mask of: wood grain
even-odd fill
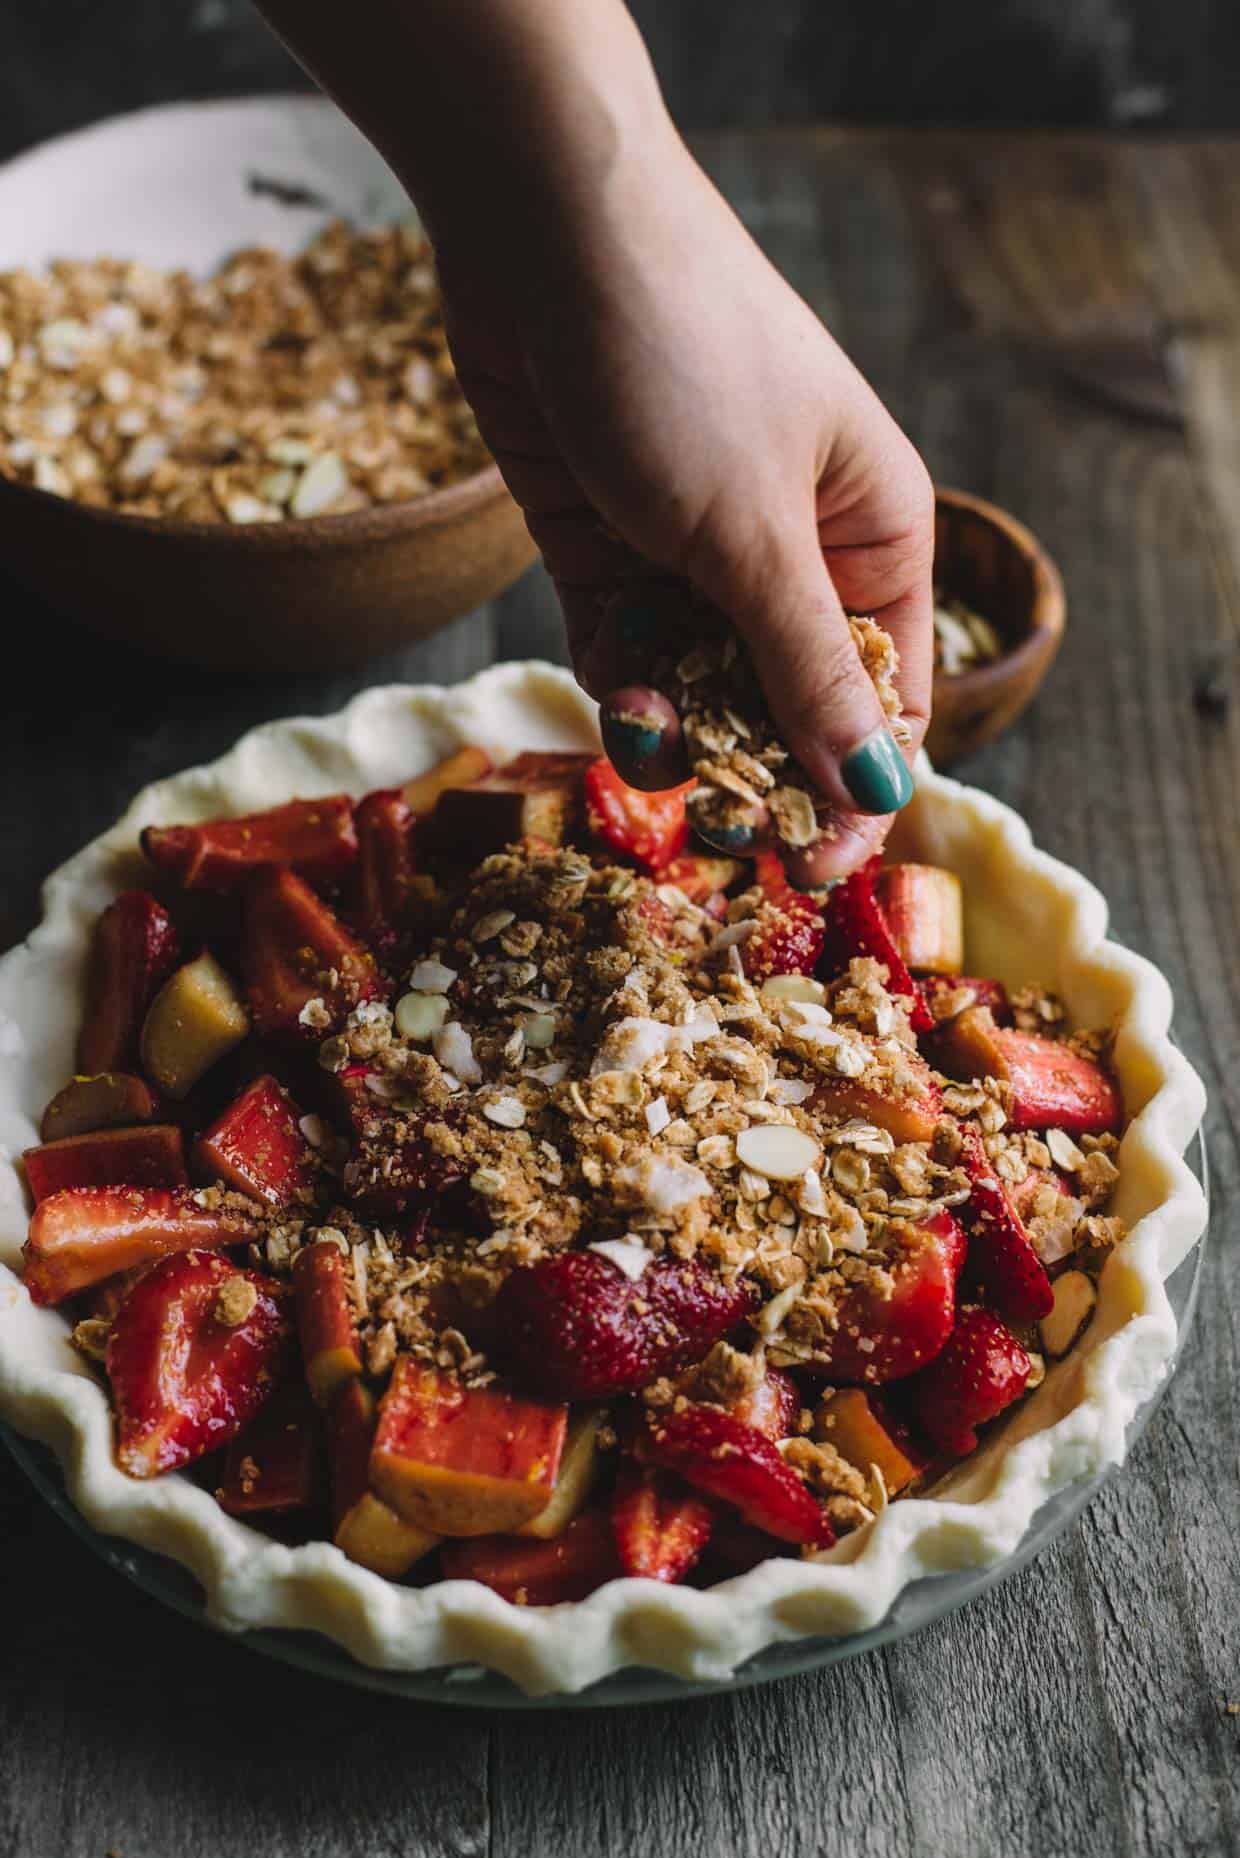
[[[1176,989],[1178,1036],[1209,1079],[1216,1222],[1201,1308],[1181,1373],[1130,1463],[1067,1536],[1014,1579],[910,1642],[769,1691],[657,1710],[503,1719],[404,1709],[284,1671],[170,1618],[106,1571],[0,1467],[7,1578],[0,1590],[0,1849],[16,1858],[205,1858],[488,1853],[488,1858],[738,1853],[745,1858],[1012,1858],[1016,1854],[1210,1858],[1240,1848],[1240,1650],[1235,1598],[1240,1582],[1240,1267],[1227,1225],[1240,1177],[1240,686],[1222,717],[1199,715],[1192,695],[1201,664],[1234,641],[1235,483],[1221,388],[1233,375],[1240,292],[1234,189],[1240,146],[826,132],[716,139],[702,151],[749,225],[876,381],[942,478],[999,501],[1031,525],[1063,567],[1070,611],[1064,649],[1035,706],[1012,733],[961,770],[1025,812],[1039,841],[1085,871],[1110,897],[1116,932],[1167,970]],[[249,723],[293,710],[334,708],[359,681],[191,679],[63,631],[10,595],[5,610],[28,644],[15,713],[0,745],[3,908],[13,934],[29,925],[42,872],[107,823],[139,782],[221,751]],[[372,674],[454,677],[498,654],[563,653],[549,588],[536,572],[494,608]]]

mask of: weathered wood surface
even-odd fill
[[[165,1614],[102,1567],[0,1467],[6,1546],[0,1606],[0,1849],[10,1858],[389,1858],[730,1854],[963,1858],[1216,1854],[1239,1850],[1240,1625],[1240,1442],[1236,1403],[1240,1267],[1230,1233],[1240,1111],[1240,683],[1224,717],[1199,715],[1192,696],[1201,668],[1238,639],[1235,415],[1219,395],[1240,373],[1239,147],[823,134],[716,140],[705,157],[756,234],[825,316],[913,433],[940,478],[997,498],[1032,523],[1063,565],[1071,605],[1066,648],[1038,704],[1012,735],[963,771],[1024,811],[1041,843],[1090,874],[1111,898],[1117,932],[1172,975],[1181,1038],[1209,1078],[1216,1220],[1202,1304],[1184,1368],[1129,1466],[1072,1531],[1022,1574],[913,1641],[769,1691],[650,1712],[503,1719],[398,1706],[275,1667]],[[7,636],[23,641],[3,740],[2,923],[14,935],[32,921],[39,874],[108,822],[140,782],[221,751],[249,723],[295,709],[330,709],[365,680],[220,681],[141,664],[45,620],[6,591]],[[371,676],[452,677],[499,656],[559,650],[552,604],[536,574],[489,612],[378,668]]]

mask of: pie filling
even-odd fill
[[[34,1203],[24,1273],[34,1301],[67,1306],[74,1342],[108,1377],[119,1465],[138,1479],[187,1468],[229,1512],[287,1540],[332,1539],[349,1558],[392,1579],[474,1578],[524,1605],[575,1600],[622,1574],[707,1585],[778,1555],[814,1554],[935,1479],[1069,1351],[1092,1316],[1096,1276],[1123,1229],[1107,1210],[1123,1116],[1104,1031],[1070,1030],[1055,998],[969,974],[959,880],[925,864],[869,865],[820,896],[795,891],[770,852],[745,860],[704,853],[690,837],[694,786],[638,794],[593,756],[527,754],[498,770],[469,747],[401,789],[289,803],[258,815],[144,832],[151,887],[118,895],[95,927],[76,1075],[50,1103],[24,1167]]]

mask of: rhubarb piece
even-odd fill
[[[548,1505],[519,1529],[521,1535],[549,1539],[561,1534],[575,1515],[584,1507],[596,1480],[600,1462],[599,1433],[606,1415],[606,1408],[577,1408],[570,1417],[558,1476]]]
[[[87,1075],[126,1069],[136,1060],[139,1034],[151,999],[177,959],[178,937],[166,909],[146,891],[132,890],[122,893],[102,913],[95,927],[88,967],[85,1010],[78,1042],[77,1061],[79,1070]]]
[[[1060,1042],[996,1025],[989,1010],[977,1006],[960,1014],[941,1029],[935,1044],[941,1068],[950,1075],[964,1080],[993,1075],[1010,1086],[1005,1098],[1008,1127],[1015,1131],[1059,1128],[1069,1134],[1116,1132],[1121,1124],[1121,1105],[1116,1087],[1098,1065]]]
[[[880,1408],[875,1394],[855,1387],[835,1390],[820,1405],[815,1416],[815,1436],[836,1449],[855,1468],[867,1475],[876,1467],[888,1496],[894,1496],[914,1481],[925,1468],[925,1460],[904,1433]]]
[[[832,888],[823,909],[826,934],[824,960],[830,972],[843,972],[853,958],[868,957],[880,962],[887,970],[887,989],[891,994],[908,999],[912,1029],[919,1034],[932,1029],[934,1021],[891,934],[876,893],[880,861],[874,857]]]
[[[608,1515],[599,1509],[579,1514],[562,1534],[548,1542],[501,1535],[445,1543],[440,1559],[444,1579],[476,1580],[518,1606],[543,1606],[581,1600],[623,1572]]]
[[[229,976],[211,954],[205,951],[194,960],[178,968],[162,986],[149,1007],[141,1030],[141,1060],[147,1076],[168,1096],[181,1100],[209,1069],[248,1035],[249,1015]]]
[[[592,751],[556,750],[531,750],[523,751],[496,770],[502,778],[516,780],[568,780],[579,786],[586,771],[598,757]]]
[[[726,888],[739,877],[742,868],[739,861],[731,858],[689,853],[674,859],[660,873],[659,884],[675,886],[691,902],[720,918],[726,914],[727,903]]]
[[[160,873],[175,880],[185,889],[228,891],[240,886],[255,870],[267,865],[287,865],[315,883],[333,884],[344,878],[359,856],[351,799],[345,794],[315,800],[297,800],[251,815],[211,820],[194,826],[148,827],[141,833],[141,848]]]
[[[1006,989],[1001,982],[993,979],[957,974],[929,975],[921,976],[919,985],[937,1025],[944,1021],[951,1020],[969,1008],[976,1006],[989,1008],[998,1025],[1011,1025],[1013,1016],[1011,1005]]]
[[[382,1401],[370,1466],[370,1482],[376,1493],[407,1521],[436,1533],[463,1536],[515,1532],[546,1507],[554,1490],[567,1430],[567,1406],[530,1401],[506,1392],[465,1387],[457,1377],[423,1366],[407,1356],[400,1356]]]
[[[68,1137],[25,1150],[23,1159],[27,1180],[36,1203],[64,1190],[127,1184],[137,1187],[178,1187],[187,1183],[181,1129],[167,1125],[148,1125],[125,1129],[115,1129]]]
[[[919,1374],[909,1390],[918,1425],[937,1448],[961,1457],[974,1450],[978,1442],[975,1428],[999,1414],[1023,1394],[1031,1369],[1030,1357],[1004,1324],[992,1312],[978,1308],[963,1309],[948,1341],[936,1359]]]
[[[818,1085],[812,1100],[812,1108],[818,1114],[840,1123],[858,1119],[888,1130],[898,1144],[932,1141],[942,1110],[941,1092],[928,1065],[914,1053],[906,1052],[901,1055],[901,1066],[912,1073],[916,1080],[914,1088],[904,1095],[877,1089],[862,1078],[839,1077]]]
[[[903,862],[880,871],[877,884],[877,900],[897,951],[910,971],[946,975],[960,974],[964,961],[963,895],[960,880],[951,871],[935,866]]]
[[[369,1486],[369,1462],[376,1422],[375,1398],[359,1379],[351,1379],[340,1387],[327,1413],[328,1454],[331,1474],[333,1541],[350,1560],[390,1579],[397,1579],[440,1544],[440,1537],[406,1522],[376,1496]]]
[[[228,1448],[220,1487],[216,1491],[217,1500],[226,1512],[237,1517],[272,1517],[314,1509],[319,1498],[320,1448],[317,1417],[303,1385],[294,1379],[272,1393],[253,1420]]]
[[[697,1360],[756,1306],[756,1292],[742,1279],[727,1281],[695,1262],[666,1258],[655,1259],[635,1282],[609,1259],[591,1251],[561,1253],[511,1271],[494,1301],[496,1328],[520,1384],[552,1397],[573,1400],[601,1399],[640,1388],[660,1375],[675,1373]]]
[[[358,883],[358,923],[367,942],[387,955],[397,949],[416,881],[413,835],[414,817],[400,789],[372,791],[356,806],[355,818],[359,852]]]
[[[1031,1321],[1048,1314],[1054,1299],[1049,1277],[1005,1186],[992,1167],[977,1131],[966,1127],[960,1161],[970,1180],[970,1198],[961,1213],[970,1235],[969,1282],[974,1292],[1013,1321]]]
[[[747,1522],[782,1540],[823,1549],[832,1546],[836,1536],[826,1513],[782,1457],[773,1442],[755,1428],[710,1406],[683,1406],[651,1415],[637,1441],[637,1453],[644,1461],[676,1473],[697,1490],[734,1507]]]
[[[580,771],[545,770],[513,771],[513,765],[461,787],[453,787],[443,793],[428,824],[427,839],[448,857],[468,857],[471,862],[521,840],[538,840],[548,847],[561,846],[571,835],[581,816],[582,793]]]
[[[158,1112],[158,1100],[142,1078],[119,1072],[106,1072],[93,1076],[76,1077],[52,1098],[43,1112],[40,1128],[41,1140],[46,1143],[117,1127],[153,1122]]]
[[[467,745],[458,749],[428,770],[406,782],[401,791],[406,804],[415,818],[424,818],[432,813],[443,793],[450,789],[467,786],[491,772],[492,764],[487,754],[479,747]]]
[[[689,832],[684,799],[695,783],[689,782],[659,793],[644,793],[625,784],[605,756],[589,765],[585,774],[586,816],[591,833],[608,851],[658,877],[682,852]]]
[[[1090,1278],[1079,1270],[1070,1270],[1063,1273],[1054,1281],[1052,1307],[1041,1319],[1039,1328],[1042,1344],[1047,1354],[1058,1359],[1068,1353],[1092,1317],[1097,1300],[1096,1288]]]
[[[348,1285],[349,1266],[339,1245],[332,1239],[320,1239],[302,1248],[295,1261],[293,1274],[297,1321],[307,1384],[318,1406],[327,1407],[343,1383],[360,1375],[363,1367],[360,1346]]]
[[[372,956],[300,877],[286,869],[275,868],[257,874],[246,890],[243,941],[243,969],[255,1026],[264,1035],[319,1040],[361,1002],[378,997],[383,990]]]
[[[864,1275],[837,1291],[833,1326],[816,1325],[806,1336],[805,1362],[835,1382],[882,1383],[908,1376],[934,1358],[952,1331],[956,1307],[956,1285],[968,1250],[965,1235],[950,1214],[944,1210],[906,1235],[889,1262],[872,1277]]]
[[[728,1410],[733,1416],[776,1442],[793,1434],[801,1408],[800,1394],[791,1376],[779,1367],[768,1366],[757,1385],[728,1406]]]
[[[255,1416],[286,1368],[292,1328],[278,1284],[253,1272],[242,1270],[215,1252],[192,1251],[164,1259],[136,1283],[112,1324],[105,1361],[117,1414],[117,1462],[131,1477],[148,1478],[186,1464],[230,1442]]]
[[[243,1193],[277,1207],[310,1195],[317,1178],[313,1151],[300,1129],[301,1113],[275,1078],[266,1074],[256,1079],[204,1133],[195,1147],[196,1164],[203,1176],[221,1180]]]
[[[124,1187],[87,1187],[54,1194],[37,1205],[23,1250],[25,1283],[35,1304],[52,1304],[120,1272],[190,1248],[223,1248],[241,1244],[258,1236],[257,1221],[242,1208],[201,1206],[196,1190]]]
[[[764,899],[757,912],[755,929],[742,946],[742,959],[746,975],[759,985],[773,978],[792,975],[813,976],[826,942],[826,927],[820,906],[809,896],[795,889],[789,882],[775,853],[761,853],[755,867]]]
[[[708,1544],[716,1516],[715,1505],[695,1493],[675,1475],[652,1466],[627,1461],[620,1469],[609,1509],[617,1548],[624,1574],[675,1583],[697,1563]]]

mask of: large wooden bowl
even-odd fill
[[[1057,653],[1067,618],[1062,579],[1052,558],[1024,525],[995,505],[961,491],[939,488],[936,495],[935,581],[944,592],[962,600],[991,622],[1004,644],[1001,658],[952,676],[935,673],[933,712],[925,744],[935,767],[946,768],[999,736],[1031,702]]]
[[[537,553],[496,469],[491,466],[470,479],[415,500],[342,515],[255,525],[207,524],[135,518],[95,509],[0,479],[0,566],[57,609],[107,634],[185,663],[240,669],[346,665],[422,636],[501,592]],[[408,214],[409,201],[379,156],[325,98],[273,96],[144,110],[47,143],[0,169],[0,267],[40,267],[54,257],[111,254],[206,274],[238,247],[260,243],[296,252],[333,216],[373,225]]]

